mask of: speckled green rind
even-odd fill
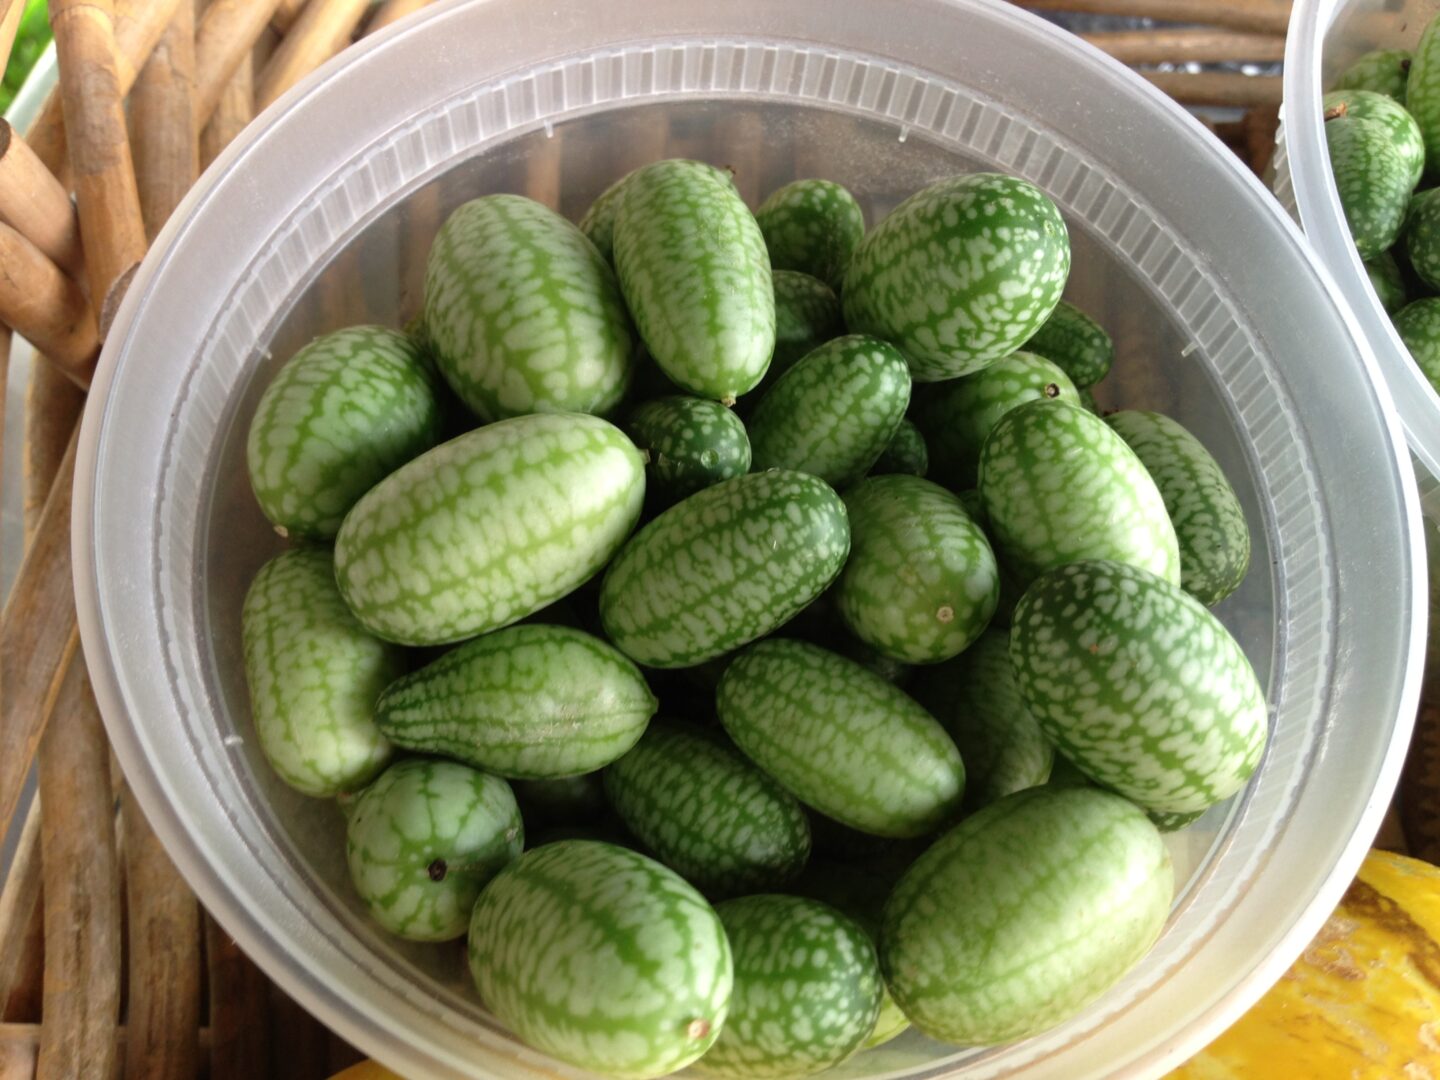
[[[1427,174],[1434,174],[1440,166],[1440,23],[1432,20],[1423,33],[1414,51],[1408,75],[1404,104],[1419,126],[1426,149]]]
[[[660,515],[624,546],[607,571],[601,588],[600,611],[605,633],[625,653],[644,665],[661,668],[691,667],[720,656],[778,628],[823,592],[840,572],[850,548],[849,520],[842,500],[822,480],[806,474],[782,469],[732,479],[701,491]]]
[[[1388,251],[1363,262],[1371,286],[1387,314],[1394,315],[1408,303],[1408,294],[1404,276],[1393,254]]]
[[[890,441],[870,470],[870,476],[899,474],[924,477],[928,471],[929,465],[928,451],[924,436],[913,422],[907,419],[901,421]]]
[[[1373,120],[1385,127],[1407,167],[1407,185],[1411,192],[1419,182],[1425,167],[1425,145],[1417,123],[1407,110],[1395,99],[1377,92],[1360,89],[1336,89],[1323,95],[1322,104],[1327,116],[1336,111],[1351,118]]]
[[[509,779],[544,779],[571,776],[600,769],[626,753],[642,735],[658,704],[639,669],[614,647],[582,631],[556,625],[522,624],[491,633],[458,647],[388,687],[376,704],[376,724],[395,745],[414,751],[451,758]]]
[[[755,216],[765,240],[773,269],[805,272],[839,291],[848,264],[865,231],[863,212],[854,197],[840,184],[825,179],[800,179],[777,189],[757,209]]]
[[[1041,400],[1018,406],[999,420],[982,450],[979,483],[988,532],[1002,560],[1023,588],[1049,568],[1086,559],[1112,559],[1137,565],[1178,584],[1181,578],[1178,542],[1158,487],[1136,455],[1104,421],[1083,409],[1061,402]]]
[[[624,184],[631,174],[626,174],[606,188],[594,201],[578,223],[579,230],[588,238],[605,261],[613,265],[613,235],[615,219],[619,203],[619,197]]]
[[[1158,833],[1141,811],[1118,796],[1090,788],[1037,788],[1013,794],[975,814],[936,842],[902,878],[885,909],[879,957],[886,982],[899,1005],[917,1028],[934,1038],[961,1045],[993,1045],[1037,1034],[1072,1016],[1107,991],[1151,948],[1169,915],[1174,889],[1172,862]]]
[[[1157,413],[1137,410],[1121,410],[1104,419],[1133,450],[1155,482],[1163,498],[1177,538],[1180,554],[1182,587],[1206,605],[1214,605],[1240,587],[1250,564],[1251,538],[1240,501],[1221,468],[1199,440],[1176,421]]]
[[[904,416],[910,399],[910,376],[905,357],[890,344],[865,335],[850,335],[827,341],[797,363],[766,392],[748,423],[755,470],[783,468],[812,473],[838,489],[864,476],[885,449]]]
[[[597,771],[573,776],[532,780],[514,780],[511,785],[524,818],[531,827],[588,824],[605,815],[606,804],[601,773]]]
[[[647,453],[647,489],[667,505],[711,485],[749,472],[751,461],[751,446],[744,423],[729,409],[715,401],[681,395],[674,395],[643,403],[632,411],[624,427],[638,448]]]
[[[975,487],[981,450],[991,430],[1008,411],[1028,401],[1044,399],[1080,404],[1075,386],[1057,364],[1035,353],[1017,352],[1002,358],[975,374],[925,388],[914,411],[914,419],[926,437],[931,463],[930,478],[952,489],[959,490]]]
[[[1402,156],[1385,124],[1380,121],[1339,116],[1325,121],[1326,138],[1337,191],[1352,239],[1362,259],[1368,259],[1389,248],[1400,235],[1412,189],[1409,183],[1409,164]]]
[[[374,702],[386,685],[405,669],[399,650],[371,636],[351,615],[335,587],[333,564],[329,550],[304,548],[286,551],[263,566],[249,587],[242,609],[242,640],[256,737],[267,760],[285,783],[309,796],[329,797],[358,788],[375,776],[391,757],[391,746],[374,723]]]
[[[428,259],[425,286],[425,320],[441,372],[454,391],[484,420],[490,421],[536,412],[605,413],[619,402],[632,376],[636,344],[614,272],[578,228],[542,204],[518,195],[496,194],[474,199],[455,210],[438,233]]]
[[[885,654],[912,664],[936,663],[957,655],[974,641],[991,621],[999,595],[998,566],[987,538],[957,497],[938,485],[918,477],[895,475],[866,478],[845,496],[851,524],[851,552],[837,584],[837,605],[847,626],[860,638]]]
[[[775,306],[769,259],[759,227],[727,176],[708,166],[686,161],[664,161],[641,167],[625,183],[614,225],[614,259],[623,294],[646,346],[666,375],[687,392],[729,403],[756,386],[765,372],[775,347]]]
[[[825,342],[844,333],[840,302],[834,291],[823,282],[809,275],[794,271],[775,270],[772,275],[776,309],[776,345],[770,366],[761,382],[751,392],[746,401],[757,402],[764,392],[799,360]]]
[[[1056,206],[1037,188],[1025,180],[988,172],[942,179],[904,201],[861,240],[847,272],[842,299],[847,326],[854,332],[869,333],[895,343],[908,358],[915,381],[937,381],[969,374],[1014,351],[1047,319],[1061,296],[1071,266],[1067,228]]]
[[[1403,236],[1404,251],[1417,275],[1425,285],[1433,289],[1440,288],[1440,187],[1416,194],[1409,204]]]
[[[800,897],[762,894],[727,901],[716,906],[734,953],[735,977],[729,1017],[716,1043],[694,1067],[699,1074],[745,1080],[806,1076],[837,1065],[857,1051],[874,1028],[883,991],[875,949],[868,934],[849,917],[821,902]]]
[[[1148,572],[1115,562],[1091,561],[1058,568],[1034,583],[1021,600],[1011,632],[1010,653],[1018,685],[1030,711],[1057,749],[1096,781],[1150,811],[1180,813],[1204,809],[1236,793],[1256,769],[1267,738],[1266,698],[1243,651],[1223,625],[1190,594]]]
[[[262,395],[248,432],[247,461],[252,488],[264,514],[282,535],[319,539],[333,538],[349,508],[370,488],[401,465],[433,446],[440,436],[439,406],[419,348],[406,336],[379,326],[351,327],[320,337],[296,353],[281,369]]]
[[[708,895],[734,895],[781,887],[803,869],[811,849],[809,821],[799,803],[774,780],[719,741],[669,723],[654,725],[631,751],[604,771],[605,794],[623,822],[659,859]]]
[[[1053,746],[1029,712],[1017,685],[1010,658],[1008,633],[990,629],[961,655],[943,664],[921,670],[910,693],[938,719],[955,742],[967,767],[965,808],[975,811],[1015,792],[1046,783],[1050,775],[1054,758]]]
[[[361,794],[347,820],[347,859],[352,882],[373,917],[386,930],[410,941],[450,941],[466,934],[473,906],[483,887],[524,848],[524,834],[519,809],[508,785],[501,779],[452,762],[409,760],[394,764]]]
[[[1023,351],[1042,356],[1057,365],[1077,389],[1090,387],[1102,380],[1111,369],[1116,354],[1113,341],[1101,325],[1085,312],[1067,301],[1061,300],[1049,317],[1023,347]]]
[[[1362,89],[1384,94],[1401,103],[1405,103],[1412,56],[1407,49],[1382,49],[1363,54],[1335,80],[1335,89]]]
[[[939,723],[905,694],[862,666],[818,647],[794,640],[774,638],[753,645],[728,666],[717,691],[717,709],[723,726],[739,748],[803,802],[847,826],[872,835],[902,838],[925,835],[947,823],[959,810],[966,774],[958,751]]]
[[[1183,830],[1204,815],[1205,809],[1183,813],[1173,813],[1149,812],[1146,815],[1159,832],[1168,833]]]
[[[495,423],[458,437],[403,466],[366,494],[347,516],[335,543],[336,576],[343,596],[359,620],[376,635],[404,644],[429,645],[461,640],[513,623],[570,592],[606,563],[634,528],[644,500],[644,457],[618,428],[599,418],[578,414],[538,414]]]
[[[1393,317],[1393,323],[1398,334],[1413,358],[1432,386],[1440,393],[1440,298],[1422,298],[1407,305]]]
[[[711,905],[677,874],[648,857],[608,843],[568,839],[531,850],[503,870],[482,893],[474,908],[469,934],[469,967],[486,1007],[528,1044],[565,1062],[622,1080],[647,1080],[685,1067],[711,1047],[726,1022],[733,981],[732,953],[723,926]]]

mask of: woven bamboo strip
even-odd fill
[[[343,48],[368,8],[368,0],[310,0],[257,79],[255,107],[257,112],[262,111],[313,70]]]
[[[78,217],[66,189],[7,121],[0,119],[0,219],[18,231],[70,276],[79,279],[83,276],[83,256]]]

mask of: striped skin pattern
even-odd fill
[[[486,1006],[529,1045],[571,1064],[624,1080],[647,1080],[685,1067],[711,1047],[725,1023],[733,984],[732,953],[723,927],[713,908],[677,874],[645,856],[608,843],[567,839],[530,850],[500,873],[482,893],[474,908],[469,935],[469,967]]]
[[[863,212],[854,197],[840,184],[825,179],[800,179],[777,189],[757,209],[755,216],[764,238],[773,269],[798,271],[811,275],[839,291],[848,264],[865,231]]]
[[[1363,262],[1369,282],[1386,313],[1393,316],[1407,304],[1409,298],[1403,273],[1391,252],[1387,251]]]
[[[1325,94],[1322,99],[1322,106],[1328,116],[1333,110],[1355,119],[1375,120],[1385,128],[1406,165],[1408,189],[1413,191],[1423,175],[1425,160],[1425,145],[1417,123],[1401,104],[1389,96],[1374,91],[1337,89]]]
[[[850,490],[845,499],[851,522],[851,552],[837,585],[838,608],[847,626],[860,638],[883,653],[908,663],[927,664],[949,659],[966,649],[990,623],[999,597],[999,580],[996,559],[982,528],[969,516],[958,498],[938,485],[918,477],[894,475],[868,478]]]
[[[1238,497],[1218,464],[1196,437],[1174,420],[1155,412],[1124,410],[1112,414],[1104,420],[1129,445],[1154,480],[1162,496],[1177,537],[1180,555],[1182,587],[1207,606],[1216,604],[1239,588],[1250,565],[1251,537]]]
[[[826,342],[801,360],[771,387],[758,404],[749,425],[754,469],[785,468],[811,473],[840,489],[859,479],[875,464],[903,419],[910,400],[910,377],[906,360],[892,345],[864,335],[849,335]]]
[[[715,1045],[695,1066],[699,1074],[745,1080],[802,1076],[820,1072],[851,1057],[874,1029],[883,991],[875,949],[868,934],[848,916],[816,900],[763,893],[727,901],[716,908],[733,948],[735,972],[730,1015]]]
[[[1404,235],[1405,251],[1413,268],[1422,281],[1431,288],[1440,288],[1440,189],[1431,189],[1415,195],[1409,206]]]
[[[550,779],[592,772],[623,756],[643,734],[658,705],[638,667],[612,646],[580,630],[556,625],[523,624],[496,631],[460,646],[388,687],[376,704],[376,723],[395,745],[418,752],[448,757],[506,778]]]
[[[1104,993],[1146,953],[1159,935],[1172,904],[1175,875],[1161,837],[1142,812],[1121,798],[1094,788],[1044,788],[1018,792],[976,813],[937,841],[901,879],[885,909],[879,958],[888,987],[914,1026],[931,1037],[961,1045],[995,1045],[1036,1034],[1070,1017]]]
[[[452,762],[407,760],[392,766],[360,794],[347,820],[347,859],[352,882],[373,917],[386,930],[408,940],[435,942],[457,939],[466,933],[474,903],[482,889],[504,866],[520,855],[525,838],[517,803],[506,781]]]
[[[580,230],[544,205],[521,196],[500,194],[472,200],[453,211],[434,241],[426,268],[424,316],[442,374],[453,389],[482,420],[492,421],[534,412],[606,413],[619,402],[633,373],[635,342],[614,272]]]
[[[578,228],[591,242],[604,260],[613,266],[613,235],[615,219],[623,186],[633,173],[629,173],[609,185],[594,201],[578,223]]]
[[[1025,404],[1002,416],[984,445],[979,472],[979,487],[989,534],[1001,557],[1023,588],[1049,568],[1085,559],[1109,558],[1139,566],[1178,584],[1181,578],[1178,540],[1157,486],[1133,451],[1098,416],[1066,403],[1041,400]]]
[[[745,400],[753,406],[776,380],[815,348],[844,332],[840,301],[829,285],[809,275],[794,271],[777,270],[772,273],[776,310],[776,344],[770,366],[761,382],[752,390]]]
[[[730,404],[760,382],[775,348],[775,306],[769,259],[758,225],[726,174],[696,162],[673,160],[654,163],[637,170],[626,183],[614,226],[614,261],[623,293],[646,347],[669,378],[686,391]]]
[[[1407,163],[1396,146],[1388,128],[1381,121],[1338,116],[1325,122],[1325,129],[1332,170],[1341,204],[1352,239],[1362,259],[1368,259],[1387,249],[1396,241],[1405,222],[1410,193]]]
[[[433,446],[440,438],[440,408],[420,350],[406,336],[381,327],[361,325],[322,336],[297,352],[283,367],[262,395],[248,432],[247,461],[252,487],[263,513],[281,535],[325,540],[335,536],[346,512],[370,488],[401,465]]]
[[[1413,358],[1432,386],[1440,393],[1440,298],[1429,297],[1417,300],[1405,306],[1392,320],[1398,334]]]
[[[1061,567],[1036,581],[1021,600],[1011,632],[1010,653],[1017,683],[1031,713],[1058,750],[1094,780],[1152,812],[1181,813],[1205,809],[1237,792],[1256,769],[1267,739],[1267,707],[1264,694],[1242,649],[1221,623],[1193,597],[1171,583],[1132,566],[1094,560]]]
[[[1051,361],[1063,371],[1077,389],[1092,386],[1105,378],[1113,365],[1115,354],[1113,340],[1098,322],[1073,304],[1062,299],[1049,317],[1023,347],[1023,351],[1034,353]]]
[[[912,376],[918,382],[940,381],[972,373],[1020,347],[1048,317],[1059,300],[1071,267],[1068,234],[1059,210],[1038,188],[1023,179],[981,172],[938,181],[903,202],[861,240],[847,272],[842,299],[847,326],[854,332],[869,333],[893,342],[910,361]]]
[[[715,401],[675,394],[641,404],[632,411],[624,427],[637,447],[649,454],[647,465],[647,490],[668,505],[709,486],[748,473],[751,463],[751,446],[744,423],[731,410]]]
[[[604,785],[609,801],[627,827],[661,861],[708,895],[734,895],[783,886],[803,869],[812,847],[809,822],[799,803],[774,780],[719,741],[668,723],[654,725],[631,751],[604,771]]]
[[[603,566],[629,535],[639,517],[644,497],[644,458],[620,430],[602,419],[580,414],[537,414],[492,424],[445,443],[391,474],[358,502],[342,525],[335,547],[336,576],[344,598],[358,619],[377,636],[403,644],[432,645],[458,641],[510,624],[569,593]]]
[[[1380,49],[1365,54],[1360,57],[1337,78],[1334,86],[1338,89],[1362,89],[1384,94],[1403,104],[1406,100],[1409,75],[1412,62],[1412,53],[1403,49]]]
[[[656,518],[627,543],[613,561],[601,585],[600,612],[606,634],[622,651],[643,665],[661,668],[693,667],[720,656],[778,628],[823,592],[839,573],[851,548],[848,518],[843,502],[823,481],[804,473],[773,469],[726,481],[697,493]]]
[[[927,446],[924,436],[913,422],[907,419],[901,421],[890,441],[870,471],[871,476],[898,474],[925,477],[929,467],[929,458]]]
[[[302,548],[284,552],[263,566],[250,586],[242,607],[243,650],[256,734],[263,753],[282,780],[303,794],[326,798],[363,786],[385,766],[393,750],[374,722],[374,702],[385,686],[405,669],[399,650],[371,636],[352,616],[335,588],[333,564],[329,550]]]
[[[1009,635],[1001,631],[989,630],[962,654],[945,663],[922,670],[911,692],[940,722],[958,746],[967,771],[965,809],[975,811],[1017,791],[1044,784],[1050,776],[1055,755],[1053,747],[1030,712],[1020,692],[1009,655]]]
[[[1404,104],[1420,128],[1426,151],[1427,174],[1433,174],[1440,165],[1440,24],[1432,20],[1423,33],[1414,51],[1408,75]]]
[[[901,838],[926,835],[948,822],[959,809],[966,775],[959,753],[939,723],[905,694],[862,666],[818,647],[794,640],[774,638],[753,645],[728,666],[717,691],[717,707],[722,725],[741,750],[803,802],[844,825],[872,835]]]

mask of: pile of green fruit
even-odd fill
[[[407,333],[362,326],[329,333],[289,359],[261,398],[248,435],[250,481],[266,517],[297,544],[261,568],[244,601],[243,638],[257,739],[281,779],[345,809],[353,885],[383,928],[414,941],[468,940],[469,965],[484,1003],[528,1044],[567,1062],[617,1077],[655,1077],[688,1065],[728,1078],[816,1073],[906,1028],[965,1046],[1016,1040],[1056,1024],[1097,998],[1147,952],[1169,916],[1175,880],[1161,829],[1181,828],[1248,780],[1267,740],[1266,699],[1239,645],[1208,609],[1241,584],[1251,538],[1234,491],[1202,444],[1172,419],[1139,410],[1098,416],[1088,390],[1110,370],[1114,345],[1096,321],[1060,299],[1070,268],[1069,236],[1057,207],[1028,181],[987,173],[946,178],[912,196],[867,233],[857,200],[835,182],[801,179],[750,212],[724,170],[672,159],[641,167],[604,192],[578,226],[525,197],[488,194],[454,210],[431,248],[422,317]]]

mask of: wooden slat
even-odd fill
[[[192,118],[195,75],[195,32],[193,4],[180,4],[169,28],[142,71],[130,98],[136,173],[147,244],[151,242],[193,184],[199,172],[198,134]]]
[[[80,386],[88,387],[100,346],[95,314],[79,285],[22,234],[8,224],[0,223],[0,293],[0,320],[33,343],[46,358]]]
[[[247,57],[266,28],[277,6],[277,0],[212,0],[197,28],[195,49],[196,88],[193,100],[195,128],[202,131],[216,109],[225,90],[243,60]]]
[[[1149,64],[1191,62],[1276,62],[1284,59],[1285,39],[1284,35],[1236,32],[1198,28],[1197,29],[1141,30],[1085,33],[1081,37],[1116,59],[1129,64]]]
[[[1251,32],[1284,35],[1288,30],[1289,4],[1263,0],[1019,0],[1021,6],[1037,10],[1149,18],[1181,23],[1194,23]]]
[[[83,250],[77,213],[66,189],[8,122],[0,118],[0,219],[18,231],[70,276],[79,279],[83,274]]]
[[[1279,106],[1282,95],[1282,79],[1278,76],[1248,76],[1243,74],[1223,72],[1190,73],[1145,71],[1140,73],[1150,82],[1183,104],[1248,107],[1261,106]]]
[[[248,53],[242,60],[225,89],[201,136],[200,145],[201,169],[207,168],[222,151],[254,118],[254,98],[253,61]]]
[[[30,929],[41,894],[42,880],[40,842],[40,805],[38,797],[31,805],[24,824],[18,837],[11,865],[0,894],[0,1021],[7,1017],[9,1003],[18,983],[26,957]]]
[[[210,1080],[250,1080],[268,1075],[271,1048],[267,979],[208,913],[204,919],[210,1006],[209,1026],[211,1033]]]
[[[255,107],[257,112],[262,111],[303,78],[345,46],[368,8],[368,0],[310,0],[294,25],[285,36],[257,80]]]

